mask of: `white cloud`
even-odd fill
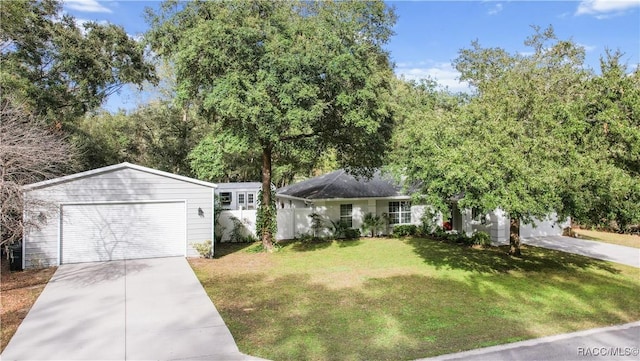
[[[437,63],[431,62],[431,66],[427,67],[421,67],[418,65],[427,62],[421,62],[413,65],[412,67],[410,63],[402,63],[403,66],[398,66],[395,71],[398,76],[408,80],[417,80],[429,78],[436,80],[439,85],[448,89],[453,92],[470,92],[471,90],[470,85],[466,82],[459,82],[460,73],[456,70],[448,63]]]
[[[96,0],[64,0],[64,4],[70,9],[82,12],[95,13],[112,13],[112,10],[102,5]]]
[[[602,19],[623,14],[627,10],[631,9],[635,7],[640,7],[640,0],[582,0],[578,6],[575,15],[592,15],[599,19]]]
[[[591,52],[598,48],[596,47],[598,46],[585,44],[579,43],[577,43],[577,45],[583,47],[586,53],[587,52]]]
[[[499,13],[503,10],[503,6],[501,3],[497,3],[488,11],[488,15],[495,15]]]

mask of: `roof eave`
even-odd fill
[[[121,169],[132,169],[144,172],[166,177],[203,186],[211,188],[217,188],[216,184],[203,181],[154,169],[141,166],[126,162],[77,173],[39,182],[23,186],[23,191],[30,191],[39,189],[58,184],[89,177]]]

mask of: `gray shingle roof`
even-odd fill
[[[361,178],[357,179],[343,170],[339,170],[320,176],[316,177],[281,188],[277,190],[277,194],[290,196],[307,199],[359,198],[371,198],[403,196],[402,187],[395,182],[391,176],[381,174],[378,170],[371,179]]]

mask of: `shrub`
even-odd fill
[[[393,235],[396,237],[416,236],[418,229],[416,225],[398,225],[393,228]]]
[[[344,231],[344,238],[347,239],[351,240],[354,239],[358,239],[360,236],[360,232],[358,229],[348,228],[345,230]]]
[[[324,223],[320,214],[314,212],[307,217],[311,218],[311,221],[312,237],[319,237],[319,236],[324,228]]]
[[[366,234],[370,232],[372,238],[377,236],[383,229],[386,225],[385,219],[383,217],[376,215],[372,213],[366,213],[363,219],[363,224],[362,228],[364,233]]]
[[[350,229],[349,224],[344,221],[340,220],[338,221],[331,221],[333,228],[333,237],[337,239],[341,239],[346,237],[346,232]]]
[[[432,233],[431,234],[433,237],[439,240],[446,240],[449,234],[441,227],[436,227]]]
[[[439,227],[437,223],[437,214],[432,208],[426,208],[425,212],[421,218],[421,223],[419,231],[419,235],[424,236],[431,234]]]
[[[491,245],[491,236],[487,233],[483,231],[479,231],[479,232],[474,233],[471,238],[472,244],[482,246],[487,246]]]
[[[467,236],[465,232],[460,232],[462,233],[458,233],[457,236],[456,242],[457,242],[464,245],[469,245],[469,246],[473,245],[473,241],[471,237]]]
[[[213,257],[212,250],[212,241],[210,240],[206,240],[206,241],[198,243],[191,243],[192,246],[202,257],[207,258],[211,258]]]

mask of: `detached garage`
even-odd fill
[[[191,244],[213,239],[213,208],[214,184],[197,180],[128,163],[110,166],[25,186],[25,216],[40,226],[26,230],[23,239],[23,267],[28,268],[74,263],[176,256],[198,256]]]

